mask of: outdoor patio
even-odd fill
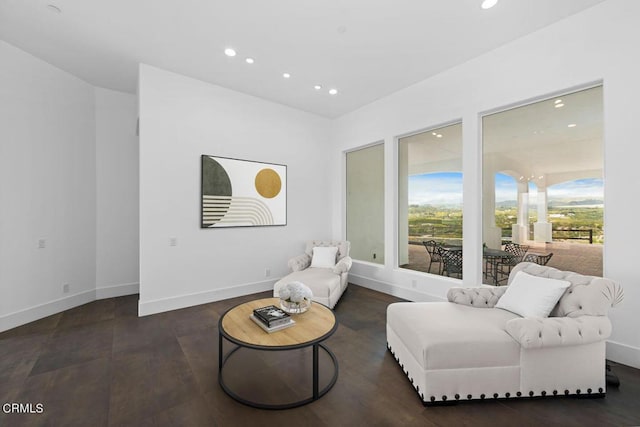
[[[547,265],[553,267],[563,270],[574,271],[581,274],[598,276],[602,276],[603,270],[603,262],[602,245],[561,241],[557,241],[552,243],[539,243],[531,242],[527,243],[530,247],[528,253],[535,253],[542,254],[553,253],[552,257]],[[409,244],[409,263],[400,267],[434,274],[438,274],[438,270],[439,264],[435,263],[431,266],[431,271],[428,270],[429,264],[429,256],[424,246],[416,244]]]

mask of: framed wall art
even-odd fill
[[[283,165],[205,155],[201,155],[201,228],[212,228],[266,226],[286,226],[287,216],[287,166]]]

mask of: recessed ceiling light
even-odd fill
[[[555,108],[560,108],[564,106],[564,104],[562,103],[557,103],[555,106]]]
[[[540,176],[537,178],[542,179],[543,179],[543,176]]]
[[[53,4],[48,4],[47,7],[49,10],[55,13],[60,13],[62,12],[60,8],[57,6]]]
[[[283,78],[288,79],[292,76],[288,73],[283,73]]]
[[[444,136],[441,134],[437,134],[436,136],[437,138],[441,138]]]
[[[317,90],[323,89],[322,88],[322,86],[320,85],[314,85],[314,89]]]
[[[498,0],[484,0],[481,5],[482,9],[488,9],[493,7],[497,4]]]
[[[329,90],[329,94],[334,95],[336,95],[338,92],[338,90],[334,88],[333,88]]]
[[[557,99],[553,102],[556,104],[562,103],[562,99]]]
[[[248,56],[245,60],[245,62],[249,64],[252,64],[256,61],[253,58],[249,57]]]
[[[224,51],[225,55],[231,57],[237,56],[236,55],[236,51],[232,48],[226,48]]]
[[[577,125],[573,123],[568,125],[569,128],[573,128],[577,126]]]

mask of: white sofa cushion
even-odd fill
[[[519,365],[520,346],[505,330],[504,325],[510,320],[519,316],[504,310],[488,309],[480,310],[469,306],[444,302],[408,302],[390,304],[387,309],[387,323],[423,369],[437,369],[478,368],[505,366],[515,366]]]
[[[298,281],[304,284],[310,288],[314,297],[327,298],[333,293],[340,291],[340,276],[334,273],[332,269],[324,268],[316,268],[312,267],[301,271],[296,271],[291,273],[281,280],[276,283],[274,290],[274,296],[279,297],[279,287],[294,281]]]
[[[523,317],[543,318],[548,317],[562,295],[570,285],[570,281],[553,279],[535,276],[526,273],[522,271],[518,271],[505,292],[495,305],[495,307],[515,313]]]
[[[606,316],[609,308],[622,301],[624,294],[621,286],[617,283],[610,279],[599,277],[582,275],[574,272],[563,271],[547,266],[541,266],[537,264],[528,262],[521,262],[513,269],[509,278],[509,282],[515,279],[516,274],[521,271],[537,276],[570,281],[571,285],[561,298],[549,316],[556,317],[577,317],[585,315],[596,316]]]
[[[331,268],[335,267],[336,263],[336,255],[338,251],[338,247],[314,247],[312,254],[311,267],[318,268]]]

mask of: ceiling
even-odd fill
[[[554,97],[485,116],[482,120],[482,143],[485,169],[490,173],[501,172],[508,173],[518,180],[531,180],[539,184],[551,185],[573,179],[602,177],[603,163],[603,91],[601,85],[592,88]],[[400,142],[408,145],[408,171],[409,175],[447,171],[462,171],[462,124],[458,123],[401,138]]]
[[[110,0],[0,0],[0,38],[96,86],[132,93],[136,91],[138,62],[148,64],[326,117],[334,118],[482,54],[508,42],[597,4],[604,0],[503,0],[490,10],[481,10],[479,0],[322,0],[232,0]],[[225,47],[233,47],[239,54],[233,59],[222,54]],[[252,66],[244,62],[247,55],[256,60]],[[338,88],[338,95],[328,95],[329,88]],[[57,6],[62,13],[55,13],[49,5]],[[292,75],[288,80],[282,77],[284,71]],[[316,84],[322,85],[322,90],[313,90]]]
[[[539,184],[551,185],[569,180],[602,177],[603,163],[603,94],[601,85],[593,88],[559,96],[487,116],[483,118],[483,149],[485,157],[492,157],[493,170],[509,172],[517,179],[531,180]]]

